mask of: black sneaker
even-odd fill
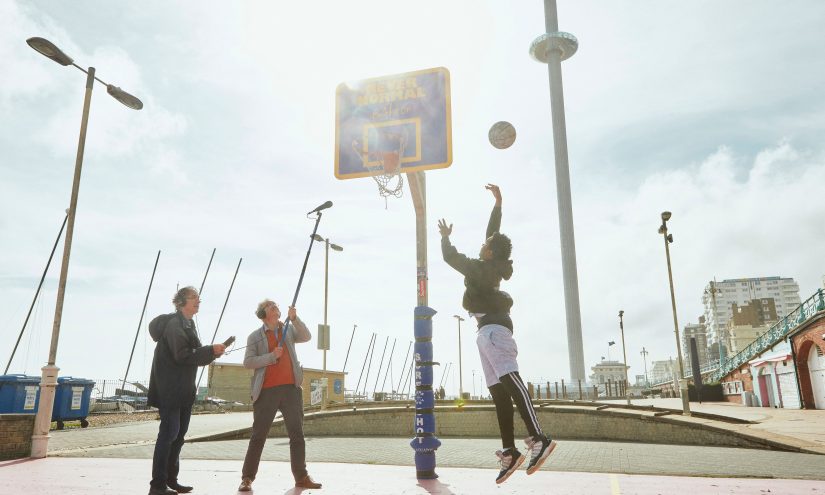
[[[527,469],[527,473],[528,475],[532,474],[538,470],[550,454],[555,448],[557,444],[555,441],[549,439],[544,435],[541,436],[527,439],[525,441],[531,457]]]
[[[496,451],[496,455],[499,459],[501,470],[496,479],[496,483],[500,484],[507,480],[520,466],[524,462],[525,458],[517,449],[513,448],[502,451]]]

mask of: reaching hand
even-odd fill
[[[492,184],[487,184],[484,188],[491,191],[496,201],[496,205],[500,207],[502,200],[502,198],[499,186]]]
[[[447,225],[446,220],[442,219],[438,221],[438,225],[439,231],[442,237],[449,237],[451,234],[453,225],[451,223],[448,227]]]

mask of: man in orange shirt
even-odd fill
[[[280,410],[289,436],[291,468],[297,487],[320,489],[322,484],[314,482],[307,472],[305,460],[305,443],[303,431],[302,369],[296,355],[294,344],[308,342],[312,337],[305,324],[298,318],[295,307],[289,307],[288,313],[290,324],[285,328],[280,319],[281,313],[277,303],[267,299],[258,304],[255,315],[264,322],[262,326],[249,335],[244,360],[244,367],[255,370],[252,380],[251,396],[253,403],[253,428],[242,470],[242,482],[238,491],[249,491],[257,473],[263,448],[276,413]]]

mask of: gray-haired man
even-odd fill
[[[302,369],[296,355],[294,344],[306,342],[312,338],[305,324],[298,318],[295,307],[290,307],[288,314],[290,323],[286,328],[280,320],[281,314],[277,304],[268,299],[259,303],[255,313],[264,324],[249,335],[243,366],[255,370],[252,380],[251,395],[253,403],[253,429],[242,469],[242,482],[238,491],[249,491],[257,473],[263,448],[276,413],[280,410],[289,437],[291,468],[295,481],[295,487],[320,489],[322,484],[314,482],[307,472],[305,460],[305,444],[303,429]]]
[[[150,336],[157,342],[153,357],[147,405],[157,407],[160,418],[159,431],[153,455],[152,478],[149,495],[172,495],[191,492],[193,487],[180,484],[178,480],[180,454],[189,425],[193,405],[196,397],[195,382],[197,367],[207,365],[225,352],[224,344],[201,345],[192,317],[199,311],[200,297],[195,287],[187,286],[177,291],[172,301],[176,310],[174,314],[158,316],[149,325]]]

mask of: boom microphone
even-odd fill
[[[330,208],[333,204],[332,201],[326,201],[326,202],[318,206],[318,207],[311,211],[307,213],[308,215],[314,213],[318,212],[322,210]]]

